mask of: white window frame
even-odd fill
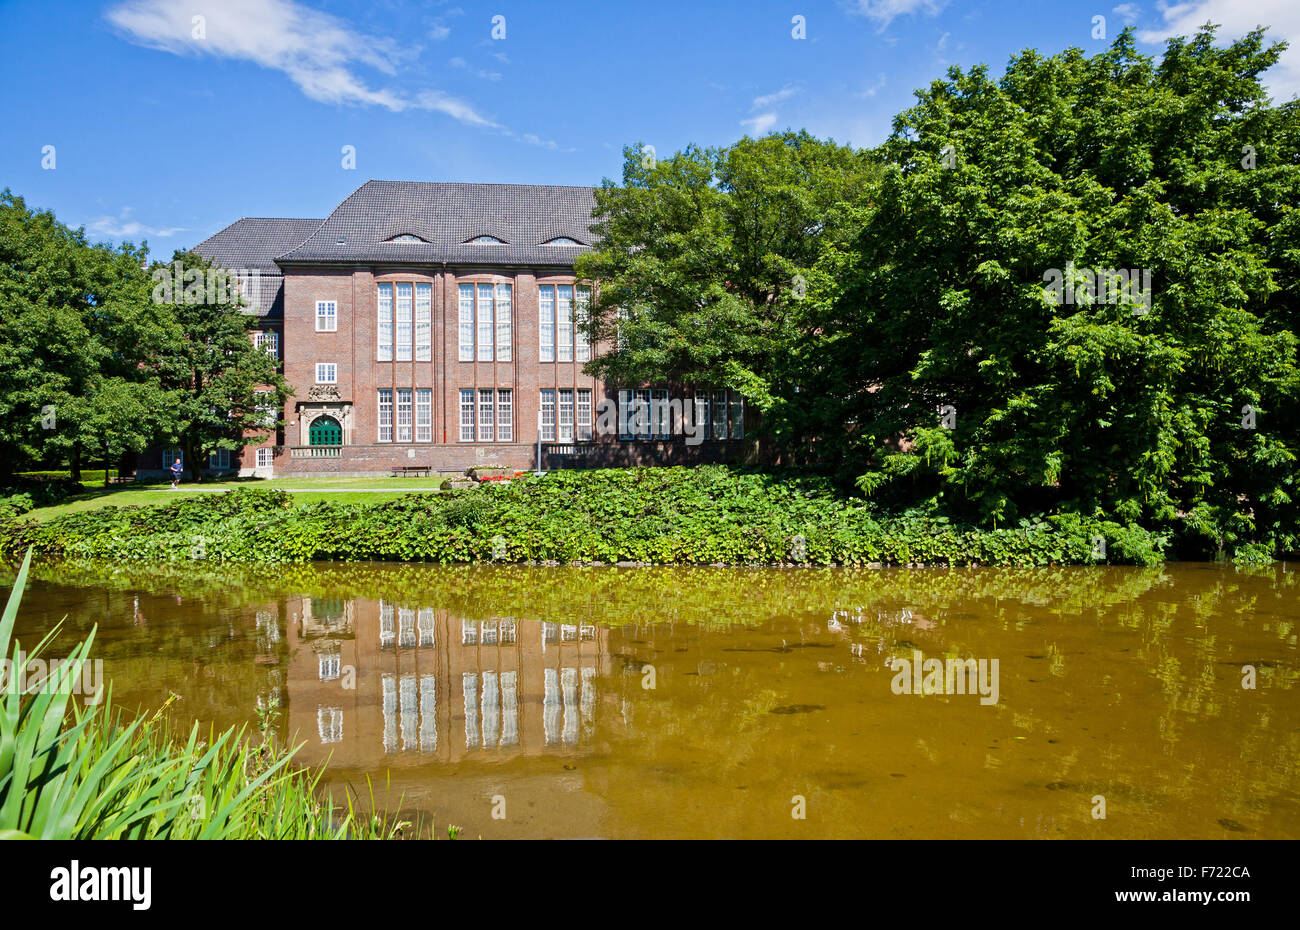
[[[477,394],[478,404],[477,409],[477,436],[479,442],[493,442],[495,437],[495,391],[491,388],[479,388]]]
[[[415,361],[431,361],[432,345],[432,288],[430,283],[415,283]]]
[[[542,285],[539,289],[539,362],[554,362],[556,357],[555,346],[555,285]]]
[[[652,389],[651,394],[651,428],[652,438],[663,439],[672,439],[672,431],[669,389]]]
[[[264,331],[254,334],[254,343],[255,347],[261,349],[273,358],[279,360],[279,343],[277,331]]]
[[[715,440],[725,440],[727,436],[727,416],[728,412],[727,391],[723,390],[712,390],[710,398],[710,420],[708,438]]]
[[[541,441],[556,442],[556,389],[541,389],[539,400],[539,428],[541,432]]]
[[[396,388],[395,393],[395,438],[397,442],[410,443],[413,439],[413,424],[414,420],[413,407],[413,392],[411,388]]]
[[[730,427],[728,438],[734,440],[744,440],[744,397],[733,390],[730,394]]]
[[[393,392],[391,388],[384,389],[378,389],[378,403],[377,442],[393,442]]]
[[[271,428],[275,426],[278,420],[278,410],[274,401],[274,391],[266,390],[258,390],[253,393],[256,400],[263,401],[269,398],[269,402],[259,402],[256,406],[260,414],[259,425],[265,428]]]
[[[513,442],[513,390],[506,388],[460,388],[459,393],[459,441],[463,443],[475,442],[480,443]]]
[[[316,332],[337,332],[337,302],[330,300],[316,300]]]
[[[475,359],[480,362],[489,362],[493,360],[495,329],[494,315],[495,307],[495,288],[490,284],[477,283],[475,287],[476,314],[477,326],[476,331],[477,349]]]
[[[315,367],[316,375],[315,383],[320,384],[337,384],[337,363],[317,362]]]
[[[432,442],[432,388],[415,388],[415,442]]]
[[[557,393],[556,420],[556,442],[572,442],[574,438],[574,388],[558,388]]]
[[[262,468],[273,467],[273,462],[274,450],[266,447],[256,449],[256,467]]]
[[[503,388],[497,390],[497,407],[496,412],[497,434],[497,442],[513,442],[513,389]]]
[[[593,391],[588,388],[576,388],[575,401],[574,434],[576,441],[589,441],[593,439],[592,424],[592,407]]]
[[[632,431],[633,416],[632,405],[634,397],[632,389],[619,389],[617,410],[618,414],[618,420],[617,427],[619,440],[631,440],[635,437]]]
[[[476,391],[471,388],[461,388],[459,392],[459,404],[460,442],[473,442],[475,434],[475,421]]]
[[[377,290],[377,361],[393,361],[393,283],[384,282],[379,284]]]
[[[555,305],[556,311],[556,362],[573,362],[573,301],[574,289],[572,285],[557,285]]]
[[[646,440],[653,438],[655,421],[653,403],[653,393],[651,389],[634,389],[633,393],[634,405],[634,414],[628,419],[634,427],[638,425],[640,419],[635,412],[640,409],[645,409],[647,414],[646,432],[633,432],[635,439]],[[641,408],[640,405],[646,405]]]
[[[581,363],[589,362],[591,358],[591,348],[585,327],[590,320],[591,287],[586,285],[576,285],[574,291],[574,361]]]
[[[413,285],[409,282],[395,282],[394,320],[395,352],[394,357],[395,361],[411,361],[413,328],[412,320],[413,308]]]
[[[513,342],[512,319],[513,298],[512,291],[512,285],[507,283],[498,283],[495,287],[496,341],[496,360],[502,362],[512,362],[512,346]]]
[[[474,362],[474,334],[475,284],[463,283],[458,285],[458,302],[459,324],[458,328],[459,344],[458,360],[462,362]]]

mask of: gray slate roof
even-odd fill
[[[277,255],[300,244],[322,223],[323,219],[279,218],[242,218],[196,245],[192,250],[222,267],[238,272],[257,272],[255,292],[250,295],[250,311],[260,317],[274,318],[283,316],[283,280],[281,270],[274,260]]]
[[[245,217],[235,222],[195,246],[194,251],[224,267],[234,270],[255,268],[274,273],[280,273],[275,261],[277,256],[302,243],[324,221],[320,219],[266,218]]]
[[[308,237],[276,256],[281,264],[351,262],[490,264],[530,264],[568,267],[594,240],[589,227],[595,203],[593,187],[389,181],[371,180],[348,197]],[[467,240],[486,234],[502,240],[506,244],[467,244]],[[556,237],[570,237],[583,247],[543,245]],[[417,243],[392,243],[384,240],[403,235],[415,235],[426,241]]]

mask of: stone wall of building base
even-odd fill
[[[274,476],[331,476],[338,477],[388,475],[405,466],[427,467],[437,473],[460,474],[473,467],[498,467],[524,471],[537,468],[537,445],[521,444],[466,445],[392,444],[352,445],[337,448],[337,455],[293,456],[294,450],[282,447],[275,449]],[[545,470],[572,468],[602,468],[709,464],[749,461],[755,453],[754,443],[749,441],[708,442],[692,447],[681,441],[649,442],[634,441],[585,443],[542,443],[541,467]]]

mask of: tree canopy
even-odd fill
[[[288,389],[272,358],[254,348],[248,335],[255,319],[241,310],[237,295],[169,293],[160,300],[144,247],[91,244],[82,230],[69,229],[50,212],[30,209],[22,198],[6,190],[0,196],[0,476],[9,476],[24,464],[68,461],[75,477],[88,456],[108,464],[153,444],[181,445],[196,463],[217,449],[237,450],[249,442],[248,430],[267,430],[263,404],[282,408]],[[177,253],[182,272],[192,267],[205,275],[210,266],[196,254]]]
[[[671,378],[737,388],[763,413],[764,451],[778,462],[811,462],[834,471],[883,504],[926,507],[995,523],[1062,510],[1171,530],[1190,554],[1230,551],[1244,558],[1298,549],[1295,462],[1300,443],[1296,324],[1300,246],[1300,102],[1272,104],[1259,79],[1286,46],[1266,44],[1261,30],[1221,47],[1209,26],[1190,40],[1173,39],[1159,60],[1140,54],[1127,30],[1103,54],[1022,52],[997,80],[983,66],[950,72],[917,94],[882,145],[862,152],[790,132],[707,152],[691,149],[653,165],[629,149],[624,186],[598,191],[598,230],[607,238],[579,269],[602,283],[591,330],[621,339],[621,347],[589,368],[625,383]]]

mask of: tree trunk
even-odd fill
[[[70,463],[70,476],[73,481],[81,482],[81,452],[79,443],[74,445],[71,452]]]

